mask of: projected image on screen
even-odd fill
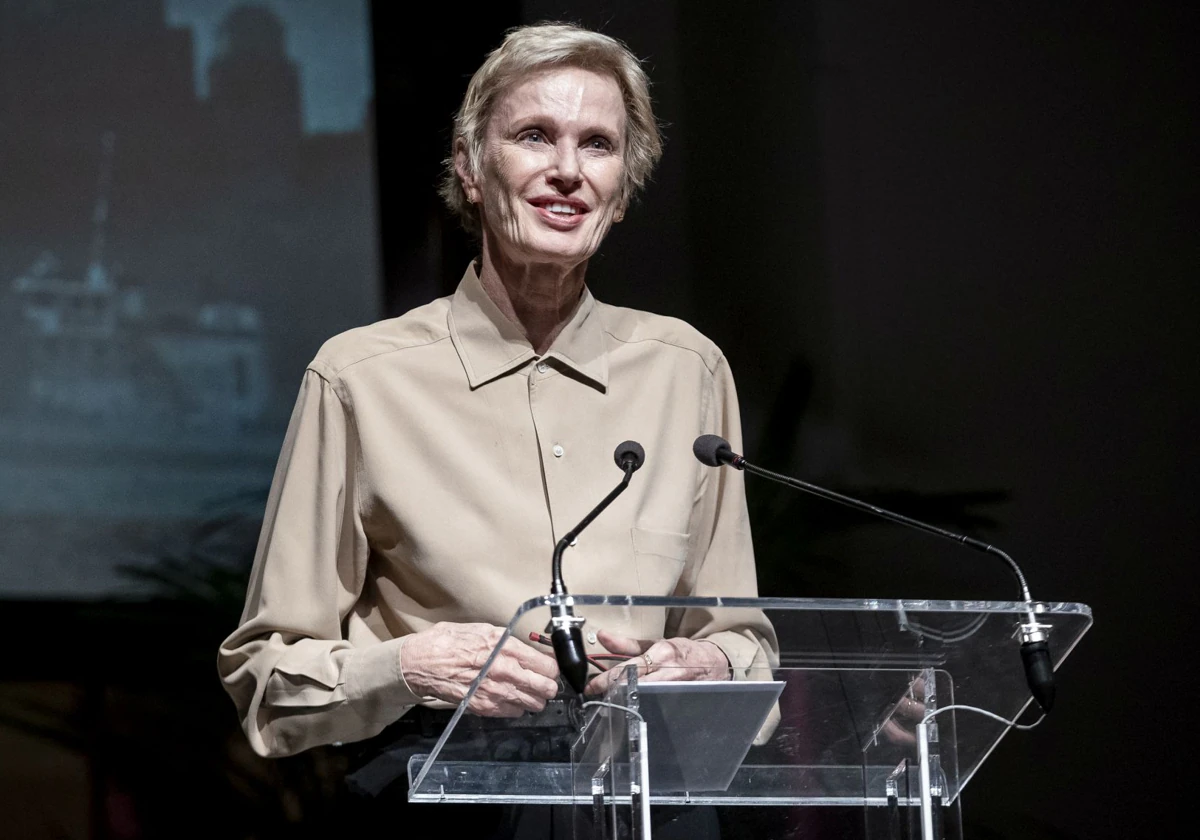
[[[204,522],[235,508],[260,511],[303,368],[326,337],[379,316],[370,111],[371,93],[368,18],[365,0],[283,0],[255,3],[198,0],[47,0],[0,5],[0,152],[6,184],[0,195],[0,505],[0,597],[96,597],[138,586],[122,567],[155,564]]]

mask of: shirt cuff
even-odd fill
[[[722,650],[731,663],[731,678],[735,681],[760,680],[771,680],[775,678],[767,653],[762,646],[744,635],[735,631],[719,631],[703,639],[712,642]],[[769,741],[781,721],[781,715],[778,700],[773,705],[753,742],[753,746],[761,746]]]
[[[702,639],[711,642],[720,648],[730,662],[732,679],[738,681],[753,679],[771,679],[771,672],[764,652],[758,643],[735,631],[719,631]]]
[[[356,649],[345,665],[344,682],[347,698],[366,720],[393,720],[412,706],[420,703],[423,698],[415,693],[406,682],[400,666],[402,649],[406,636]]]

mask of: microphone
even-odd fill
[[[1051,711],[1055,697],[1055,681],[1048,643],[1048,626],[1038,623],[1032,608],[1033,600],[1021,569],[1008,554],[987,543],[928,524],[792,477],[776,473],[750,463],[743,456],[732,451],[729,443],[718,435],[706,434],[695,439],[692,452],[701,463],[714,467],[728,465],[873,515],[957,542],[975,550],[1001,558],[1015,575],[1020,586],[1023,601],[1027,606],[1026,621],[1018,626],[1017,635],[1021,645],[1021,654],[1027,682],[1034,698],[1045,712]]]
[[[645,459],[645,453],[643,448],[637,441],[627,440],[618,445],[614,452],[614,460],[617,466],[625,471],[628,465],[630,474],[641,467]]]
[[[581,696],[587,681],[588,662],[580,628],[585,620],[575,615],[561,571],[562,555],[584,529],[627,488],[632,475],[643,465],[645,458],[644,448],[637,441],[627,440],[618,445],[614,452],[614,462],[625,473],[619,484],[570,531],[559,540],[555,547],[552,560],[552,573],[551,594],[565,601],[551,607],[551,640],[559,668],[567,682]]]
[[[706,434],[697,437],[693,444],[693,453],[700,462],[711,467],[718,467],[724,464],[731,464],[740,457],[734,454],[728,442],[722,437],[712,434]]]

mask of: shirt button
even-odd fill
[[[539,362],[536,366],[537,371],[542,374],[546,373],[547,369],[547,364],[543,362]]]
[[[555,444],[552,450],[555,457],[562,457],[564,453],[564,449],[560,444]]]
[[[597,636],[595,632],[589,631],[586,635],[586,641],[590,644],[597,644]]]

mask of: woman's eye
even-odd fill
[[[587,146],[589,149],[601,151],[612,151],[612,144],[606,139],[602,137],[593,137],[588,141]]]
[[[541,131],[532,130],[524,133],[519,137],[523,142],[540,143],[544,142],[544,137]]]

